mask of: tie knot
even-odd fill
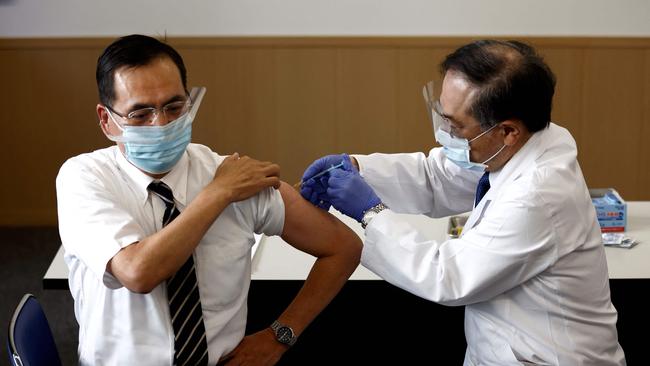
[[[148,187],[148,190],[152,192],[161,198],[167,205],[174,204],[174,200],[172,190],[165,183],[161,182],[151,182]]]

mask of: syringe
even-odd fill
[[[316,174],[308,179],[314,179],[320,177],[325,174],[335,169],[343,167],[343,162],[340,163],[332,166]],[[307,181],[301,181],[295,184],[294,183],[294,188],[299,189],[303,186],[302,185]]]

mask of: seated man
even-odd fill
[[[115,40],[98,59],[96,74],[100,101],[96,108],[101,129],[116,145],[69,159],[62,167],[57,178],[59,228],[70,273],[69,282],[79,326],[79,356],[81,365],[213,365],[220,361],[226,363],[274,364],[307,326],[337,293],[358,265],[361,247],[360,239],[346,226],[329,214],[312,206],[288,185],[280,181],[278,165],[234,154],[228,157],[220,156],[204,146],[190,143],[192,123],[205,89],[187,93],[185,68],[181,57],[173,48],[150,37],[132,35]],[[254,234],[278,235],[298,249],[318,257],[297,297],[269,328],[244,337]]]

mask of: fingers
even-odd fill
[[[279,165],[274,163],[268,162],[259,162],[260,172],[265,175],[269,179],[263,180],[267,187],[271,186],[276,189],[279,189],[280,185],[281,185],[280,174],[281,169]]]
[[[314,179],[310,179],[303,184],[300,191],[302,197],[307,200],[315,206],[327,211],[331,206],[330,198],[326,195],[327,187],[327,178],[323,179],[315,180]]]
[[[302,176],[302,180],[305,181],[309,179],[313,176],[317,174],[322,170],[323,170],[324,163],[325,163],[322,158],[321,158],[312,163],[305,171]]]
[[[278,177],[280,176],[280,166],[277,164],[269,162],[259,162],[261,170],[267,177],[275,176]]]
[[[281,182],[280,178],[277,176],[273,176],[269,177],[266,177],[268,178],[262,180],[262,183],[264,187],[272,187],[275,189],[279,189]]]
[[[343,158],[343,155],[339,155],[335,154],[336,155],[328,155],[320,158],[314,161],[305,171],[303,175],[302,180],[304,181],[309,179],[315,175],[320,173],[324,170],[330,168],[331,166],[339,164]]]
[[[218,167],[213,180],[215,182],[215,189],[227,192],[230,201],[239,201],[248,198],[266,188],[271,187],[278,189],[281,187],[280,174],[281,169],[279,165],[271,162],[260,161],[247,156],[240,156],[237,152],[223,159],[222,164]]]
[[[342,170],[337,170],[330,171],[330,176],[328,182],[328,188],[340,188],[345,185],[347,181],[348,181],[354,176],[353,172]]]

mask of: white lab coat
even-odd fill
[[[567,130],[552,123],[549,128],[534,134],[501,170],[490,174],[491,189],[472,212],[460,238],[440,243],[425,236],[396,213],[425,214],[433,218],[471,211],[479,174],[461,169],[445,159],[440,149],[433,149],[427,158],[422,153],[357,155],[361,174],[390,208],[377,215],[367,227],[362,259],[362,264],[389,282],[424,298],[446,305],[465,305],[465,333],[468,345],[464,365],[625,365],[623,350],[618,343],[616,325],[617,313],[610,300],[607,264],[596,216],[578,162],[575,142]]]

